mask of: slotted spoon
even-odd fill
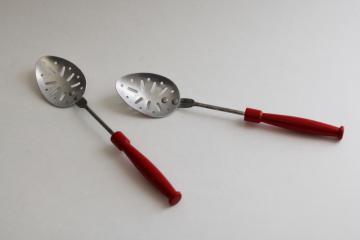
[[[75,105],[88,111],[106,130],[111,136],[111,141],[119,150],[124,152],[135,166],[147,180],[151,183],[163,194],[168,198],[170,205],[174,205],[180,201],[181,197],[181,193],[175,190],[174,188],[161,172],[143,155],[133,146],[131,144],[128,138],[120,131],[115,132],[94,112],[89,107],[86,100],[83,96],[86,86],[86,80],[84,75],[78,67],[69,61],[60,57],[50,56],[43,56],[36,62],[36,76],[38,85],[42,94],[48,102],[57,107],[65,108]]]
[[[343,137],[344,126],[338,127],[324,123],[308,119],[298,117],[268,113],[264,113],[260,110],[251,108],[247,108],[243,111],[227,108],[201,103],[189,98],[180,98],[180,94],[176,85],[169,79],[161,75],[150,73],[135,73],[127,75],[116,81],[116,87],[117,91],[123,100],[132,108],[150,117],[158,118],[167,116],[173,112],[178,108],[189,108],[194,106],[206,108],[240,115],[244,116],[244,121],[259,123],[261,122],[294,131],[315,135],[336,137],[339,140]]]

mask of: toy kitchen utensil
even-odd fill
[[[338,127],[312,120],[298,117],[268,113],[264,113],[260,110],[246,107],[246,111],[242,111],[201,103],[189,98],[180,98],[180,94],[176,85],[169,79],[160,75],[149,73],[135,73],[127,75],[116,81],[116,88],[118,93],[127,104],[134,109],[148,116],[156,118],[168,116],[177,108],[189,108],[195,106],[236,114],[244,116],[244,121],[259,123],[261,122],[294,131],[315,135],[335,137],[340,140],[343,136],[344,126]]]
[[[122,132],[118,131],[114,132],[98,115],[91,110],[83,96],[86,85],[86,80],[84,75],[79,68],[72,63],[65,59],[53,56],[43,56],[36,62],[36,76],[38,85],[42,94],[48,102],[57,107],[64,108],[75,105],[88,111],[106,130],[111,136],[112,143],[121,151],[123,151],[135,166],[147,180],[153,184],[158,190],[168,198],[170,205],[174,205],[180,201],[181,197],[181,193],[175,190],[168,180],[165,177],[153,164],[132,145],[129,140]]]

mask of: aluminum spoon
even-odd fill
[[[338,127],[324,123],[308,119],[298,117],[268,113],[264,113],[260,110],[251,108],[247,108],[243,111],[228,108],[207,104],[201,103],[189,98],[180,98],[180,94],[176,85],[169,79],[163,76],[151,73],[135,73],[127,75],[116,81],[116,90],[124,101],[132,108],[150,117],[158,118],[167,116],[173,112],[178,108],[189,108],[194,106],[241,115],[244,116],[245,121],[258,123],[262,122],[279,127],[294,131],[315,135],[336,137],[339,141],[342,138],[344,130],[344,126]]]
[[[84,75],[78,67],[69,61],[60,57],[50,56],[43,56],[36,62],[36,76],[38,85],[42,94],[49,103],[57,107],[66,108],[75,105],[88,111],[106,130],[111,136],[111,141],[119,150],[124,152],[135,166],[147,180],[151,183],[164,195],[168,198],[170,205],[174,205],[180,201],[181,197],[181,193],[175,190],[168,180],[165,177],[153,164],[132,145],[127,137],[120,131],[115,132],[87,105],[87,101],[83,96],[86,86],[86,80]]]

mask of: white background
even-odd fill
[[[360,240],[360,210],[359,111],[360,1],[352,1],[137,1],[34,1],[0,0],[0,77],[0,239],[8,240],[91,239],[277,239],[334,239]],[[269,112],[303,116],[345,127],[344,139],[340,142],[300,135],[263,125],[245,124],[239,116],[201,109],[179,109],[166,119],[148,119],[127,108],[115,91],[115,82],[121,75],[140,71],[154,72],[168,77],[178,84],[182,96],[213,104],[241,109],[253,107]],[[122,154],[110,143],[108,134],[84,111],[78,108],[58,109],[48,104],[41,96],[36,84],[33,67],[39,57],[48,53],[69,59],[79,66],[87,77],[86,97],[93,108],[112,128],[122,130],[165,174],[183,195],[182,201],[174,207],[168,207],[166,200],[148,184]]]

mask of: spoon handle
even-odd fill
[[[180,201],[181,197],[181,193],[175,190],[171,184],[166,178],[156,167],[156,166],[133,146],[131,144],[128,138],[121,132],[117,131],[112,135],[111,140],[116,147],[121,151],[125,153],[134,165],[149,182],[153,185],[164,195],[168,198],[170,205],[175,205]]]
[[[338,127],[334,126],[324,123],[308,119],[298,117],[283,115],[267,113],[263,113],[262,111],[257,109],[247,108],[245,112],[244,119],[246,121],[258,123],[262,122],[279,127],[294,131],[301,132],[314,135],[329,136],[336,137],[339,141],[343,136],[344,130],[344,126]]]

